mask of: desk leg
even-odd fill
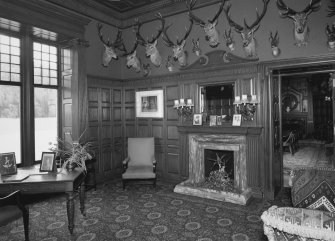
[[[79,187],[79,191],[80,205],[80,210],[82,215],[85,216],[86,216],[86,213],[84,211],[85,207],[84,203],[85,195],[85,184],[83,181],[82,183]]]
[[[67,192],[67,208],[68,224],[68,228],[70,232],[70,234],[73,234],[74,224],[74,196],[73,192]]]

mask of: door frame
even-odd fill
[[[274,94],[273,92],[274,82],[273,71],[280,69],[299,67],[304,67],[325,65],[330,64],[335,73],[335,56],[326,55],[328,56],[322,56],[306,58],[301,58],[271,61],[260,64],[260,69],[263,73],[265,83],[263,100],[264,116],[264,126],[265,130],[269,130],[265,134],[264,139],[265,143],[270,143],[264,147],[264,160],[269,160],[269,162],[265,162],[264,192],[264,196],[270,199],[274,199],[276,192],[283,188],[283,177],[275,177],[279,170],[281,174],[276,176],[282,176],[282,164],[279,166],[280,170],[276,169],[275,162],[276,155],[275,151],[274,130],[274,122],[273,118],[274,114],[273,101]],[[333,103],[333,119],[334,139],[335,141],[335,106]],[[333,99],[335,99],[335,77],[333,80]],[[278,97],[278,102],[281,103],[281,93]],[[280,129],[279,134],[281,139],[281,123],[280,124]],[[281,122],[281,109],[280,112],[279,121]],[[334,151],[335,154],[335,145],[333,145]],[[281,164],[282,162],[282,152],[281,154]]]

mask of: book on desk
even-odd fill
[[[6,183],[7,182],[20,182],[24,180],[29,177],[29,174],[15,174],[17,175],[3,176],[2,178],[2,182]]]

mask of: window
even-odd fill
[[[49,143],[53,143],[57,139],[58,133],[57,127],[58,119],[57,111],[58,109],[58,97],[57,89],[58,79],[57,80],[58,72],[58,67],[57,62],[58,60],[56,47],[45,44],[34,42],[33,45],[34,71],[34,113],[35,117],[34,121],[35,131],[35,160],[40,160],[43,151],[47,151],[50,146]]]
[[[43,151],[48,151],[50,146],[50,142],[54,142],[57,138],[58,134],[58,121],[59,117],[58,112],[59,92],[58,79],[59,75],[58,70],[58,47],[46,41],[40,42],[35,41],[31,36],[27,35],[18,36],[17,33],[5,32],[0,34],[0,136],[0,153],[11,152],[15,152],[16,160],[18,164],[23,163],[25,154],[29,152],[35,151],[35,161],[39,161]],[[25,52],[29,56],[33,56],[32,59],[23,58]],[[31,65],[33,69],[23,72],[22,69],[28,69]],[[23,41],[25,46],[31,46],[23,49]],[[29,73],[33,73],[32,78]],[[25,111],[29,109],[32,111]]]
[[[17,164],[21,163],[21,90],[21,80],[20,75],[21,71],[20,66],[20,39],[1,34],[0,35],[0,131],[1,135],[0,142],[0,153],[11,152],[15,152],[16,160]]]

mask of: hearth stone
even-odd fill
[[[241,205],[247,205],[251,197],[251,191],[249,188],[240,193],[229,192],[199,187],[194,187],[190,185],[187,185],[187,182],[183,182],[181,183],[176,185],[174,189],[174,192],[188,195],[220,201],[233,203]]]

